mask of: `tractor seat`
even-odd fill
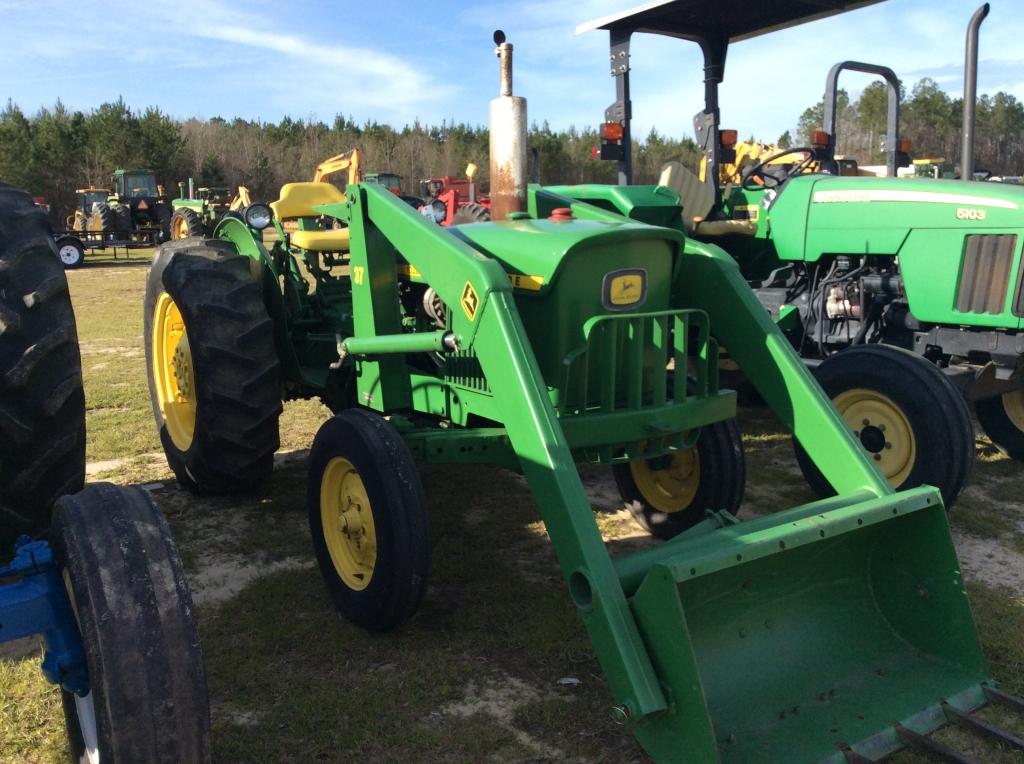
[[[346,202],[346,197],[335,185],[324,182],[295,182],[286,184],[282,187],[279,199],[270,204],[276,218],[280,220],[299,218],[318,218],[321,214],[314,208],[319,205]],[[347,228],[324,230],[298,230],[291,233],[290,240],[294,245],[303,249],[317,251],[347,251],[349,247],[349,232]]]
[[[290,234],[290,240],[293,245],[302,249],[317,251],[348,251],[350,238],[348,227],[336,229],[324,230],[296,230]]]
[[[697,221],[704,219],[713,208],[715,200],[714,190],[676,160],[663,164],[658,184],[676,191],[680,196],[684,220],[688,232],[693,232]]]
[[[671,161],[663,165],[659,181],[659,185],[672,189],[680,195],[684,221],[688,233],[700,236],[712,237],[732,235],[755,236],[757,231],[757,224],[748,220],[721,220],[709,221],[703,220],[713,207],[715,198],[713,189],[677,161]]]

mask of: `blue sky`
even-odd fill
[[[437,125],[444,119],[483,125],[487,118],[487,102],[497,94],[497,70],[490,33],[501,27],[515,47],[515,91],[528,98],[530,120],[561,127],[595,125],[615,95],[607,69],[607,33],[574,34],[577,24],[640,4],[638,0],[561,0],[477,3],[436,0],[429,2],[278,2],[226,0],[109,0],[103,3],[0,0],[0,69],[4,74],[0,98],[11,98],[28,113],[59,98],[72,109],[88,109],[120,95],[136,110],[154,104],[172,115],[276,120],[285,115],[331,121],[335,113],[399,125],[417,120]],[[889,65],[908,85],[930,76],[952,95],[961,95],[964,29],[979,0],[890,0],[851,13],[737,44],[730,51],[722,97],[723,125],[768,140],[794,125],[801,111],[820,97],[828,68],[839,59],[854,59]],[[696,44],[644,36],[634,38],[632,62],[636,130],[646,132],[652,125],[672,136],[691,136],[691,117],[702,105],[701,60]],[[1024,16],[1014,11],[1021,0],[994,0],[980,37],[979,93],[1006,90],[1024,101]],[[856,93],[871,79],[852,73],[842,83]]]

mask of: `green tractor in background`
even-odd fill
[[[209,240],[187,239],[162,245],[149,272],[144,311],[147,365],[156,423],[169,465],[187,490],[213,494],[250,490],[271,473],[283,400],[319,397],[333,412],[314,438],[308,462],[307,510],[316,558],[335,606],[352,622],[379,632],[411,619],[427,589],[432,551],[424,493],[416,464],[495,464],[525,475],[614,700],[612,711],[658,762],[876,761],[956,716],[968,720],[989,701],[1024,704],[998,691],[986,674],[939,491],[929,486],[897,491],[885,480],[725,251],[682,230],[679,197],[669,190],[618,188],[606,197],[629,202],[630,216],[538,186],[526,187],[525,101],[511,96],[511,45],[496,33],[505,94],[491,104],[493,221],[441,228],[378,184],[289,183],[276,201],[221,220]],[[734,421],[736,395],[718,385],[719,346],[724,346],[838,495],[746,522],[736,520],[746,477],[741,437]],[[602,538],[575,465],[580,462],[606,467],[642,524],[667,542],[613,559]],[[511,173],[495,172],[495,156],[520,159]],[[520,128],[495,123],[516,112],[523,135],[495,146]],[[262,233],[273,226],[277,241],[265,247]]]
[[[735,258],[761,303],[809,365],[875,463],[896,487],[936,485],[950,506],[967,480],[974,455],[973,432],[964,400],[972,402],[985,433],[1010,457],[1024,460],[1024,332],[1024,285],[1021,252],[1024,245],[1024,190],[1008,185],[916,178],[841,177],[835,166],[835,80],[843,69],[882,72],[889,86],[888,175],[907,163],[898,134],[899,83],[889,69],[844,61],[830,72],[825,104],[826,124],[811,146],[787,150],[798,157],[780,174],[771,157],[748,169],[741,183],[720,188],[716,167],[731,158],[730,132],[719,128],[718,94],[728,43],[821,16],[794,3],[788,10],[747,8],[742,14],[718,18],[712,0],[676,0],[618,14],[579,28],[609,30],[618,98],[604,117],[620,138],[603,142],[602,157],[620,161],[620,184],[631,181],[629,117],[629,45],[635,32],[658,34],[698,42],[705,56],[705,108],[694,117],[697,140],[709,167],[704,184],[678,164],[665,170],[661,183],[680,194],[685,215],[676,224],[698,240],[718,244]],[[648,198],[671,192],[667,188],[582,187],[561,192],[637,217]],[[798,448],[799,461],[810,483],[824,496],[832,489]],[[832,13],[864,3],[826,3]],[[831,173],[805,171],[813,164]]]
[[[112,176],[113,190],[105,202],[95,204],[92,213],[101,228],[90,227],[90,229],[113,233],[135,243],[154,246],[168,239],[170,230],[171,207],[153,172],[146,169],[127,170],[118,168]]]
[[[172,200],[173,213],[170,222],[170,239],[177,240],[192,237],[201,237],[209,235],[221,218],[228,214],[236,214],[253,203],[247,187],[239,186],[237,194],[232,198],[228,187],[203,187],[195,188],[193,178],[188,178],[186,195],[186,182],[179,182],[179,198]]]

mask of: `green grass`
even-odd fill
[[[149,253],[135,252],[130,262],[99,262],[69,274],[82,348],[88,410],[88,460],[102,464],[92,477],[122,483],[166,483],[154,495],[171,524],[197,598],[197,612],[209,681],[215,762],[406,761],[645,761],[633,737],[610,719],[611,696],[571,601],[524,479],[487,466],[422,468],[431,523],[433,566],[430,586],[418,616],[394,634],[370,635],[337,618],[312,559],[305,507],[304,452],[328,411],[316,401],[288,402],[281,423],[282,452],[293,452],[257,493],[227,498],[196,498],[177,489],[159,452],[146,383],[142,330],[142,301]],[[17,659],[0,659],[0,762],[62,762],[67,756],[59,695],[41,679],[35,652]],[[1024,471],[980,438],[972,482],[950,519],[954,531],[1024,552],[1024,522],[1018,500],[1024,489]],[[745,513],[767,514],[814,499],[794,461],[791,440],[766,408],[747,408],[740,411],[749,467]],[[1024,694],[1024,599],[976,579],[967,587],[992,675],[1010,691]],[[601,493],[597,521],[614,554],[651,543],[617,506],[607,469],[583,468],[586,486]],[[1022,757],[977,745],[954,729],[942,738],[989,761],[1022,763]],[[913,754],[899,754],[898,763],[919,761]],[[581,684],[558,684],[569,676]]]

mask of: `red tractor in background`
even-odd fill
[[[428,208],[436,222],[443,226],[457,225],[490,221],[490,198],[478,196],[473,180],[477,171],[477,166],[471,162],[466,169],[466,179],[461,179],[446,175],[439,178],[426,179],[420,182],[420,196],[425,200],[421,209],[426,214]]]

